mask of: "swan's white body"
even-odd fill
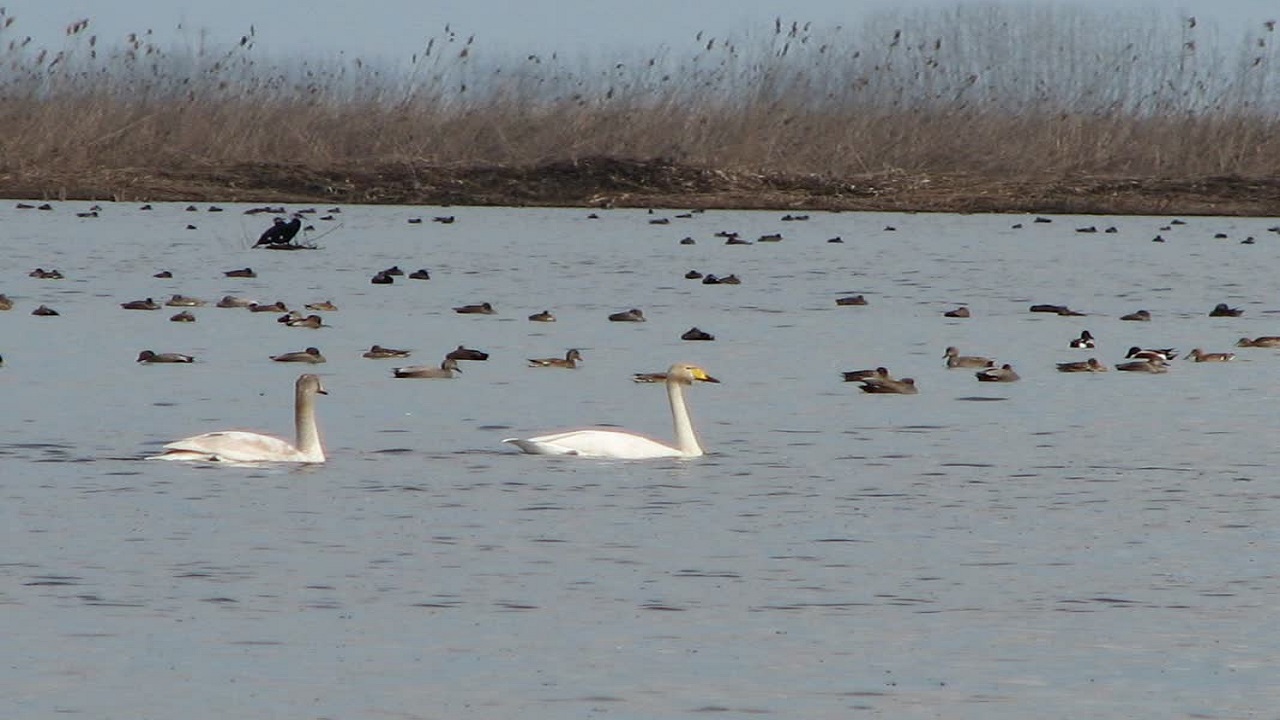
[[[683,396],[683,387],[696,381],[719,382],[701,368],[690,364],[676,364],[667,371],[665,382],[671,409],[676,439],[674,447],[643,436],[626,431],[603,429],[580,429],[523,439],[511,438],[502,441],[516,445],[524,453],[548,455],[571,455],[594,458],[627,459],[644,459],[674,457],[698,457],[704,454],[696,436]]]
[[[148,459],[195,461],[219,461],[239,463],[283,462],[322,463],[326,460],[315,419],[314,402],[316,394],[327,394],[318,377],[310,373],[299,377],[295,385],[295,406],[296,446],[276,437],[247,431],[216,431],[186,438],[164,445],[164,452]]]

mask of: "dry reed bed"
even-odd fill
[[[781,21],[760,36],[726,40],[693,33],[688,53],[669,50],[599,62],[491,55],[471,39],[445,32],[404,64],[269,58],[249,35],[230,47],[163,48],[150,34],[109,46],[93,36],[89,21],[73,24],[61,50],[35,48],[1,10],[0,187],[17,194],[148,197],[232,194],[376,201],[503,202],[591,202],[649,195],[716,194],[747,206],[824,199],[832,206],[888,206],[912,193],[954,206],[999,210],[993,198],[1123,197],[1126,177],[1175,183],[1188,198],[1215,186],[1225,198],[1245,190],[1257,194],[1263,211],[1277,200],[1268,178],[1280,164],[1280,85],[1270,22],[1233,44],[1192,19],[1096,14],[1061,8],[980,7],[874,17],[858,28],[816,28]],[[638,160],[611,166],[602,157]]]

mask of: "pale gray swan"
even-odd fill
[[[668,395],[676,438],[673,446],[627,431],[604,429],[578,429],[529,438],[507,438],[503,442],[514,444],[524,453],[550,455],[572,455],[595,458],[630,459],[644,459],[674,457],[698,457],[704,454],[696,436],[683,396],[683,387],[692,385],[694,381],[719,383],[702,368],[688,363],[677,363],[668,369],[664,382]]]
[[[326,460],[314,415],[314,402],[316,394],[327,394],[318,377],[312,374],[302,374],[295,383],[295,411],[296,445],[273,436],[237,430],[211,432],[182,439],[165,445],[163,452],[148,459],[195,461],[222,461],[240,463],[280,462],[321,463]]]

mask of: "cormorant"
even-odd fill
[[[270,245],[284,245],[289,244],[301,229],[302,223],[299,217],[295,216],[287,222],[279,218],[275,219],[272,226],[262,233],[255,246]]]

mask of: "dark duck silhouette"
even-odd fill
[[[302,225],[301,219],[296,215],[287,222],[279,218],[275,219],[271,227],[264,231],[256,243],[255,247],[267,245],[285,245],[290,244],[301,229]]]

